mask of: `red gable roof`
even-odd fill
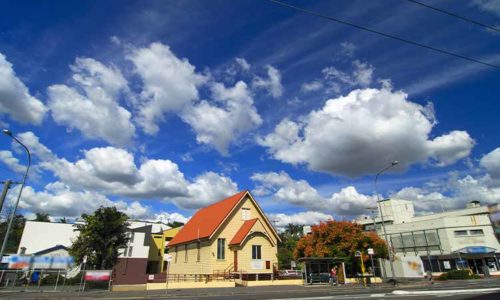
[[[254,225],[258,220],[257,218],[249,220],[248,220],[244,222],[240,228],[232,239],[229,245],[237,245],[241,243],[247,235],[248,233]]]
[[[239,193],[197,211],[194,216],[190,219],[168,244],[169,247],[180,244],[210,237],[216,230],[233,209],[240,201],[247,192],[246,190]]]

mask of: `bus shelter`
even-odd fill
[[[329,283],[330,279],[330,271],[333,267],[337,267],[337,282],[343,284],[345,283],[345,263],[346,259],[338,257],[302,257],[304,258],[299,258],[298,262],[302,265],[303,275],[304,282],[308,284],[319,283]]]

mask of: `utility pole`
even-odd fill
[[[3,182],[4,186],[3,187],[2,194],[0,196],[0,213],[2,210],[3,204],[9,189],[12,182],[11,180],[5,180],[7,181]]]
[[[396,285],[396,281],[395,277],[393,261],[392,246],[390,242],[390,239],[387,238],[387,234],[385,224],[384,215],[382,210],[381,201],[378,191],[377,186],[378,177],[384,172],[398,164],[398,161],[393,161],[390,165],[386,167],[377,173],[375,177],[374,184],[377,200],[377,202],[381,219],[382,223],[382,227],[385,241],[386,241],[388,252],[390,266],[391,270],[392,284]]]
[[[27,154],[28,159],[28,163],[26,169],[19,191],[17,199],[14,206],[14,209],[11,214],[9,219],[7,228],[0,251],[0,261],[2,260],[8,241],[9,236],[12,225],[22,193],[24,187],[26,182],[31,164],[31,155],[29,149],[18,139],[8,130],[4,129],[3,133],[10,137],[16,142],[23,147]]]

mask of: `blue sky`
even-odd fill
[[[351,219],[366,212],[365,208],[374,204],[373,174],[396,159],[401,163],[381,178],[379,188],[383,196],[414,200],[419,213],[430,213],[443,205],[448,209],[461,208],[466,201],[498,202],[500,198],[499,70],[451,57],[293,11],[267,1],[220,1],[94,1],[78,2],[0,1],[1,10],[8,13],[0,19],[0,121],[32,149],[35,164],[21,203],[23,213],[45,212],[55,217],[76,217],[101,205],[115,205],[135,218],[183,220],[199,208],[245,188],[250,190],[278,225],[290,222],[309,223],[330,218]],[[500,66],[500,34],[406,1],[293,1],[289,3],[381,31]],[[494,26],[500,23],[500,7],[496,1],[474,0],[470,1],[424,1],[432,5]],[[26,156],[6,136],[0,139],[1,180],[21,178]]]

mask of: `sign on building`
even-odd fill
[[[85,271],[85,278],[84,276],[85,281],[109,281],[111,277],[111,271],[109,270],[93,270],[91,271]]]
[[[252,260],[250,263],[251,270],[252,269],[257,270],[261,270],[264,269],[264,261],[262,260]]]
[[[7,263],[9,269],[68,269],[73,267],[74,262],[74,258],[71,256],[39,256],[17,255],[12,255],[10,256],[6,256],[2,259],[2,263]]]

